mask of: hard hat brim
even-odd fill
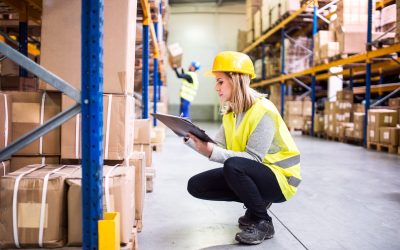
[[[215,75],[213,71],[214,70],[210,70],[206,71],[203,75],[206,77],[215,77]],[[256,74],[252,75],[253,74],[247,74],[250,75],[251,80],[252,79],[256,78]],[[246,74],[247,73],[237,72],[238,73],[242,74]],[[226,72],[224,71],[215,71],[218,72]],[[225,71],[228,72],[233,72],[231,71]]]

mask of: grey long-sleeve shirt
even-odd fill
[[[226,145],[225,132],[222,124],[215,138],[216,145],[214,145],[212,153],[209,159],[216,162],[222,163],[226,160],[231,157],[242,157],[261,162],[267,152],[272,153],[278,152],[279,148],[274,141],[275,130],[275,126],[271,118],[266,114],[261,120],[249,138],[246,148],[244,152],[235,152],[231,150],[226,150]],[[236,123],[236,127],[239,126],[245,114],[246,113],[242,113],[237,116]],[[190,140],[185,143],[194,149],[195,149],[193,141]]]

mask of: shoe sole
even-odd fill
[[[241,243],[251,245],[256,245],[261,243],[265,240],[267,240],[273,238],[273,234],[272,236],[265,236],[262,240],[254,241],[248,241],[244,239],[242,239],[237,235],[235,238],[235,240]]]

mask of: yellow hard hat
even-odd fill
[[[243,53],[238,52],[234,51],[224,51],[217,54],[214,60],[213,65],[212,72],[234,72],[246,74],[250,75],[251,79],[254,79],[256,76],[253,64],[249,56]]]

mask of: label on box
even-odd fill
[[[18,228],[39,228],[40,219],[41,203],[19,203],[18,206]],[[48,205],[46,202],[45,209],[45,215],[43,228],[47,228],[48,224]]]
[[[389,132],[384,132],[383,134],[384,140],[388,140],[389,138]]]
[[[392,116],[389,115],[385,115],[387,116],[384,116],[384,123],[388,124],[391,123],[392,123],[392,118],[393,120]]]
[[[373,138],[374,138],[374,131],[372,129],[370,132],[370,137]]]
[[[371,117],[371,123],[375,123],[375,116],[373,114]]]

